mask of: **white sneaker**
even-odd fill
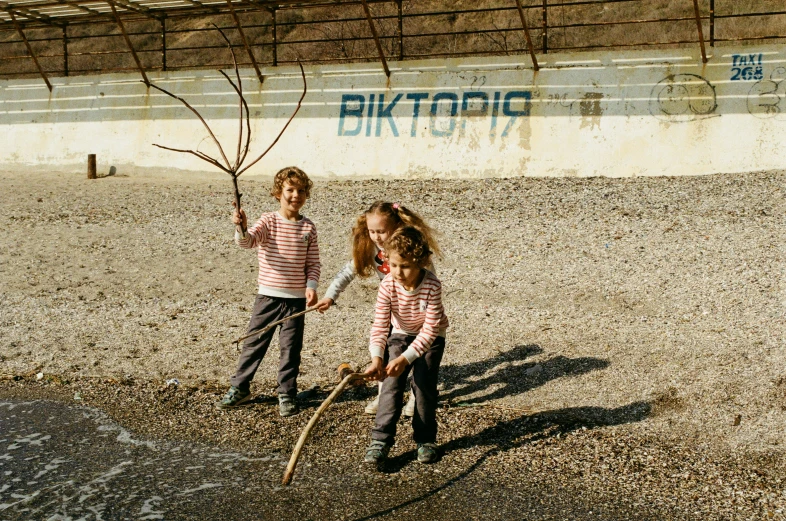
[[[374,415],[377,413],[379,402],[379,396],[377,396],[373,401],[369,402],[365,408],[365,413],[370,415]]]
[[[416,404],[415,399],[414,392],[410,391],[408,401],[404,407],[402,413],[405,417],[414,417]]]

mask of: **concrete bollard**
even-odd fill
[[[96,158],[96,154],[88,154],[88,162],[87,179],[96,179],[97,177]]]

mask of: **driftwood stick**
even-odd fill
[[[261,335],[268,331],[274,327],[294,318],[296,318],[305,314],[313,311],[317,309],[317,307],[311,307],[303,311],[296,313],[278,321],[269,324],[260,330],[254,331],[243,336],[235,340],[235,344],[239,344],[244,340],[250,337],[257,335]]]
[[[365,378],[367,376],[363,373],[350,373],[339,383],[328,397],[323,402],[314,414],[304,429],[294,449],[282,480],[282,485],[287,485],[291,482],[297,462],[302,450],[312,431],[323,413],[329,406],[345,389],[350,383],[356,380]]]

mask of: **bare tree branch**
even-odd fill
[[[180,149],[168,147],[161,145],[153,143],[153,146],[172,151],[180,152],[185,153],[189,153],[195,155],[200,158],[226,172],[231,174],[231,171],[219,163],[219,162],[207,155],[198,151],[189,150],[185,149]]]
[[[251,136],[250,123],[250,117],[249,108],[245,98],[242,93],[242,87],[236,86],[225,72],[221,70],[217,71],[222,74],[233,87],[240,98],[241,109],[240,114],[240,120],[241,130],[238,145],[238,155],[236,160],[235,171],[244,162],[249,150]],[[246,143],[241,154],[240,145],[242,139],[243,107],[245,108],[246,114],[245,118],[247,127],[246,138]]]
[[[200,121],[201,121],[216,144],[227,166],[227,167],[231,169],[231,165],[225,154],[221,145],[215,135],[199,112],[195,109],[186,101],[182,98],[152,83],[148,85],[178,100],[182,103],[198,117]]]
[[[222,37],[226,42],[232,57],[233,64],[237,80],[237,85],[235,85],[228,75],[221,70],[219,71],[227,80],[235,90],[239,97],[239,133],[236,157],[234,168],[235,172],[242,163],[241,154],[241,147],[243,139],[243,117],[244,103],[246,110],[246,117],[249,129],[247,136],[250,139],[250,117],[248,113],[248,108],[242,93],[242,81],[240,76],[236,57],[230,41],[223,31],[217,25],[212,24],[216,30],[218,30]]]
[[[270,145],[260,156],[247,166],[238,171],[236,175],[238,176],[262,159],[278,141],[299,110],[302,104],[302,102],[307,92],[307,84],[304,71],[302,64],[298,62],[300,68],[303,81],[304,89],[296,108],[289,119],[273,142]]]
[[[250,110],[242,90],[242,82],[235,54],[232,48],[231,43],[222,30],[213,24],[229,47],[232,58],[236,76],[237,84],[222,70],[218,71],[231,85],[239,97],[239,132],[237,148],[237,155],[233,164],[228,160],[220,143],[201,114],[184,99],[166,90],[151,83],[150,86],[178,100],[196,115],[208,131],[223,157],[226,167],[217,160],[201,152],[187,149],[179,149],[156,144],[154,146],[167,150],[191,154],[215,166],[231,175],[233,184],[235,209],[239,212],[241,208],[241,194],[239,190],[238,181],[239,175],[262,159],[272,148],[276,144],[299,110],[307,91],[307,84],[304,70],[302,64],[298,61],[304,86],[303,92],[292,115],[274,140],[263,153],[248,166],[241,168],[249,152],[251,140]],[[243,147],[243,129],[244,109],[246,124],[245,144]],[[246,233],[246,225],[241,224],[242,233]]]

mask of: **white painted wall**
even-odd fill
[[[312,176],[434,177],[527,176],[630,176],[685,175],[786,168],[786,45],[711,49],[709,64],[702,64],[699,49],[539,55],[541,70],[535,74],[527,56],[390,63],[392,74],[389,82],[378,63],[307,67],[308,94],[300,112],[273,151],[247,174],[268,174],[285,165],[297,164]],[[51,95],[41,79],[0,80],[0,169],[38,166],[84,168],[87,154],[96,153],[102,166],[212,170],[211,166],[194,157],[161,150],[151,144],[194,149],[219,157],[200,122],[183,105],[142,84],[136,74],[51,79],[54,89]],[[238,125],[238,99],[228,82],[215,71],[151,73],[152,82],[184,97],[207,118],[231,160],[236,154]],[[303,88],[299,70],[293,66],[263,70],[267,80],[260,86],[251,69],[241,71],[252,117],[253,143],[249,161],[262,153],[292,112]]]

